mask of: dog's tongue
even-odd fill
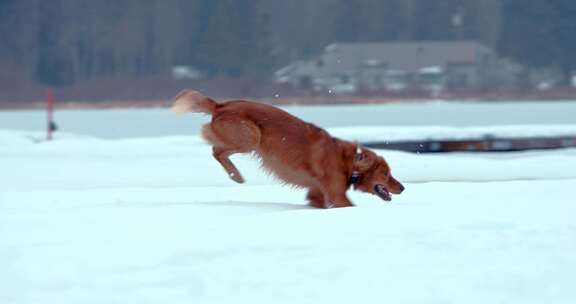
[[[374,188],[375,193],[382,199],[386,201],[391,201],[391,196],[389,192],[383,185],[377,184]]]

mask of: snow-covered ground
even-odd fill
[[[85,122],[99,125],[90,136],[59,132],[54,142],[36,142],[44,136],[38,131],[0,130],[0,304],[205,303],[560,303],[576,303],[576,198],[576,149],[498,154],[477,154],[463,153],[427,155],[378,150],[389,162],[396,177],[406,185],[406,191],[388,204],[371,195],[350,192],[357,208],[318,210],[306,207],[302,191],[281,186],[259,170],[257,161],[245,156],[232,157],[247,180],[245,185],[234,184],[211,157],[210,148],[194,135],[111,139],[98,132],[111,128],[137,128],[151,121],[127,120],[123,126],[98,119],[107,113],[98,111]],[[347,138],[369,138],[374,128],[339,128],[334,133]],[[8,114],[26,121],[28,111]],[[499,132],[513,132],[507,127],[490,127]],[[412,128],[407,132],[414,136],[424,129]],[[556,133],[572,128],[550,127]],[[195,121],[199,116],[186,116]]]

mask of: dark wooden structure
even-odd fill
[[[440,140],[425,140],[405,141],[383,142],[368,142],[362,144],[368,147],[379,149],[399,150],[417,153],[432,153],[465,151],[468,152],[504,152],[530,150],[547,149],[572,148],[576,147],[576,136],[550,137],[516,138],[498,138],[489,136],[479,139]]]

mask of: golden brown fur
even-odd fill
[[[326,131],[275,107],[250,101],[236,100],[219,103],[194,90],[184,90],[176,96],[172,110],[179,113],[190,112],[200,112],[212,115],[212,121],[202,127],[202,135],[213,147],[213,156],[224,168],[231,179],[242,184],[244,179],[234,164],[230,161],[229,156],[236,153],[254,153],[261,158],[264,168],[286,183],[308,189],[308,199],[311,206],[320,208],[353,206],[345,193],[351,185],[350,180],[353,175],[356,181],[352,184],[356,190],[377,194],[385,200],[390,200],[389,192],[399,194],[405,188],[391,176],[389,167],[385,160],[368,149],[358,148],[356,144],[332,137]]]

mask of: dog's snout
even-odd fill
[[[401,184],[399,184],[399,194],[403,192],[405,189],[405,187]]]

